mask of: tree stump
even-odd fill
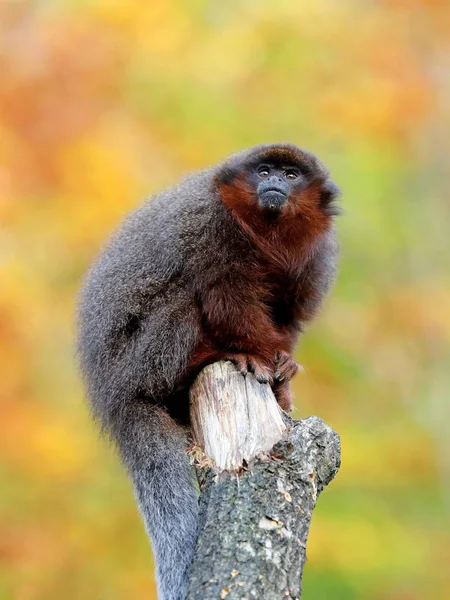
[[[340,437],[317,416],[295,422],[281,411],[269,385],[258,383],[253,375],[242,376],[231,363],[219,362],[204,368],[191,389],[191,422],[194,445],[191,454],[195,462],[201,490],[198,540],[191,570],[188,600],[300,599],[304,564],[306,560],[306,545],[312,514],[318,495],[337,473],[340,463]]]

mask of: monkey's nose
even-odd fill
[[[270,183],[274,184],[278,184],[283,182],[282,178],[281,177],[276,175],[273,175],[269,177],[267,181]]]

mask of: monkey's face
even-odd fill
[[[234,156],[222,166],[218,174],[222,198],[226,204],[239,212],[257,209],[261,214],[272,220],[284,215],[298,216],[303,215],[310,217],[312,211],[332,215],[338,212],[332,203],[338,194],[338,188],[329,178],[329,172],[313,154],[289,144],[275,144],[259,146]]]
[[[277,213],[281,211],[288,201],[292,193],[298,193],[305,187],[306,181],[297,164],[277,164],[274,162],[265,161],[255,167],[249,176],[255,189],[259,204],[262,209],[273,213]]]

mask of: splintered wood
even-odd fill
[[[269,385],[259,383],[251,373],[244,377],[230,362],[219,362],[208,366],[199,374],[190,391],[190,410],[191,424],[194,443],[202,449],[207,457],[221,470],[229,470],[238,469],[260,454],[267,452],[282,438],[287,428],[283,420],[282,412]]]

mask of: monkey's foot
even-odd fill
[[[247,373],[253,373],[259,383],[273,383],[273,367],[267,364],[261,357],[249,354],[235,353],[231,353],[224,356],[223,360],[228,360],[236,366],[242,375],[247,375]]]
[[[291,391],[287,383],[274,387],[274,393],[279,405],[284,411],[288,413],[292,411],[293,407],[293,403]]]
[[[275,359],[275,373],[274,377],[276,382],[287,382],[291,380],[293,376],[299,372],[302,368],[292,357],[289,353],[284,351],[277,352]]]

